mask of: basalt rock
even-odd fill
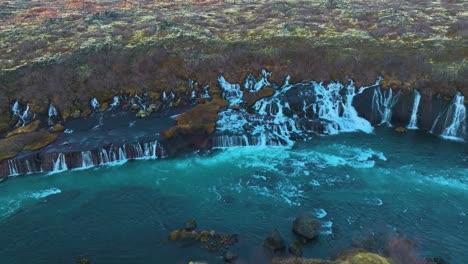
[[[301,237],[302,237],[308,240],[312,240],[318,237],[320,233],[321,223],[320,221],[309,216],[301,216],[297,218],[296,218],[293,223],[293,232]]]

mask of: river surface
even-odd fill
[[[94,263],[186,263],[191,260],[203,260],[212,263],[222,263],[221,257],[198,246],[169,241],[168,236],[172,230],[182,227],[187,218],[197,219],[199,230],[214,230],[221,233],[236,233],[240,235],[240,242],[231,249],[239,255],[240,263],[268,263],[268,256],[262,247],[263,239],[274,229],[278,229],[289,244],[296,239],[291,231],[292,223],[296,216],[304,214],[320,218],[323,224],[319,240],[304,246],[304,257],[331,258],[340,251],[351,247],[353,240],[364,238],[373,233],[397,233],[417,242],[420,254],[426,256],[442,256],[453,264],[468,264],[468,144],[448,141],[421,131],[399,134],[388,128],[377,128],[374,134],[350,133],[324,137],[318,137],[295,143],[293,147],[235,147],[216,150],[207,154],[193,153],[181,157],[147,161],[131,161],[119,166],[105,166],[84,170],[75,170],[51,175],[41,174],[14,177],[0,184],[0,256],[3,263],[75,263],[78,259],[87,258]]]

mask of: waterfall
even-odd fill
[[[57,110],[53,104],[51,102],[49,105],[48,113],[48,117],[50,118],[54,117],[59,115],[58,114]]]
[[[195,99],[197,97],[196,94],[195,90],[192,90],[191,95],[191,99]]]
[[[352,80],[347,86],[337,82],[332,82],[326,85],[322,83],[313,82],[290,84],[290,76],[286,77],[283,85],[279,88],[274,84],[270,84],[267,79],[269,73],[264,70],[262,79],[258,81],[250,74],[244,82],[244,88],[256,91],[255,86],[260,83],[273,87],[275,91],[273,96],[260,99],[249,109],[227,109],[219,113],[219,119],[216,125],[217,129],[212,141],[215,147],[245,146],[258,145],[271,145],[292,146],[295,140],[309,138],[317,134],[326,134],[331,135],[343,132],[352,132],[361,131],[367,133],[373,133],[373,128],[370,122],[359,116],[353,105],[354,97],[368,89],[379,85],[380,79],[373,85],[366,87],[362,87],[357,91]],[[223,97],[232,104],[241,101],[240,85],[227,82],[221,75],[218,80],[223,93]],[[397,99],[390,94],[393,101]]]
[[[95,98],[94,98],[90,100],[91,109],[94,111],[100,111],[100,105],[99,101]]]
[[[413,107],[411,115],[410,121],[407,127],[409,129],[418,129],[417,124],[417,115],[421,97],[420,93],[416,90],[414,90],[414,100]]]
[[[384,124],[389,127],[392,127],[391,121],[392,113],[392,109],[398,101],[400,95],[400,91],[393,97],[393,91],[390,87],[385,95],[385,93],[382,94],[380,87],[376,87],[374,91],[372,102],[372,112],[377,111],[381,117],[381,121],[378,125],[382,125]]]
[[[29,160],[26,160],[25,162],[27,170],[27,174],[35,172],[34,171],[32,168]]]
[[[127,160],[127,157],[125,149],[125,145],[123,146],[118,148],[119,157],[119,161],[121,161],[122,162]]]
[[[241,88],[239,84],[232,84],[226,81],[224,77],[219,75],[218,80],[219,84],[223,92],[223,98],[229,101],[230,105],[237,105],[241,103],[242,101],[243,91],[242,93]]]
[[[357,112],[352,105],[355,94],[356,96],[354,84],[352,81],[346,88],[346,99],[343,99],[340,93],[344,88],[342,84],[337,82],[338,83],[331,83],[326,87],[321,84],[315,83],[313,85],[315,93],[317,97],[317,102],[314,106],[314,108],[318,107],[318,117],[330,121],[330,122],[325,129],[327,134],[337,134],[340,132],[351,132],[360,130],[366,133],[372,133],[373,129],[370,123],[363,118],[359,117]]]
[[[163,91],[163,100],[166,101],[168,99],[165,91]]]
[[[68,167],[66,161],[65,156],[63,153],[59,153],[57,158],[56,161],[53,162],[53,170],[48,174],[53,174],[57,173],[62,172],[68,169]]]
[[[120,104],[120,97],[118,96],[114,96],[113,99],[113,103],[110,104],[110,109],[113,110],[111,109],[116,109]]]
[[[444,129],[441,136],[447,139],[458,140],[463,140],[463,138],[466,134],[466,108],[464,104],[464,96],[458,91],[451,104],[448,109],[446,118],[444,124]]]
[[[9,174],[9,176],[15,176],[19,175],[19,172],[18,167],[16,161],[17,160],[8,160]]]
[[[252,92],[254,92],[258,91],[264,87],[271,85],[267,79],[271,74],[271,72],[269,72],[263,69],[262,72],[262,77],[260,80],[256,80],[254,76],[251,74],[249,74],[244,83],[244,88],[248,89]]]
[[[18,116],[18,117],[20,116],[20,112],[21,112],[20,106],[18,101],[15,101],[15,102],[12,107],[12,112],[13,116]]]
[[[100,165],[105,164],[110,162],[109,156],[107,152],[104,148],[101,148],[99,155],[100,157]]]
[[[203,91],[201,97],[202,98],[206,99],[210,99],[212,97],[209,94],[209,85],[207,85],[203,87],[202,90]]]
[[[82,161],[82,167],[80,168],[89,168],[94,166],[94,164],[92,156],[92,152],[90,151],[83,151],[82,153],[81,151]]]

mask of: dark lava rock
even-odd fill
[[[296,218],[293,223],[293,232],[296,234],[309,240],[313,240],[319,236],[321,226],[321,222],[318,220],[308,216],[301,216],[297,218]]]
[[[271,250],[274,254],[277,251],[281,251],[285,249],[286,245],[284,240],[278,230],[273,230],[270,235],[266,238],[264,242],[264,246]]]
[[[238,256],[236,254],[229,250],[228,250],[224,253],[223,258],[226,261],[224,262],[230,263],[234,262],[237,258]]]
[[[196,221],[194,219],[190,219],[185,222],[184,229],[187,231],[191,231],[195,229],[196,229],[197,225]]]
[[[302,256],[302,249],[303,245],[300,240],[297,240],[289,246],[289,252],[294,255],[298,257]]]

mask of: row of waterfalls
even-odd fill
[[[375,125],[391,127],[395,124],[413,130],[421,128],[447,139],[459,141],[463,141],[467,138],[466,125],[466,107],[464,103],[464,96],[458,92],[451,102],[443,103],[444,99],[427,97],[425,104],[430,105],[438,104],[441,107],[428,109],[425,105],[421,104],[421,92],[415,89],[412,94],[402,95],[401,91],[396,92],[390,88],[383,92],[380,86],[380,79],[373,85],[357,89],[352,81],[347,85],[337,82],[331,82],[327,84],[313,82],[289,84],[290,76],[286,77],[284,84],[280,86],[270,83],[267,79],[269,74],[263,71],[262,77],[256,81],[250,74],[243,85],[230,83],[222,76],[218,77],[219,85],[223,91],[223,96],[230,104],[230,108],[220,113],[220,118],[217,124],[217,131],[213,139],[213,146],[219,148],[238,146],[261,145],[275,145],[292,146],[295,140],[309,138],[315,135],[332,135],[344,132],[352,132],[359,131],[372,134]],[[255,92],[266,86],[275,88],[274,96],[259,100],[250,111],[233,106],[242,105],[243,91]],[[399,100],[405,96],[405,101]]]
[[[218,79],[219,86],[223,92],[222,96],[229,102],[229,106],[220,111],[215,133],[211,137],[211,147],[218,148],[264,145],[293,146],[296,141],[324,135],[333,135],[345,132],[353,132],[374,133],[374,126],[402,126],[410,130],[423,129],[449,140],[464,141],[468,138],[466,127],[466,111],[465,98],[459,91],[451,101],[435,96],[424,96],[416,89],[411,93],[403,93],[392,89],[382,90],[379,78],[374,85],[356,88],[352,81],[347,84],[336,82],[326,83],[310,82],[290,84],[290,76],[286,77],[282,85],[276,85],[268,80],[270,73],[264,70],[260,78],[255,78],[251,73],[242,84],[229,83],[222,75]],[[116,146],[110,146],[75,152],[56,152],[48,150],[44,152],[37,152],[17,158],[0,162],[0,175],[16,175],[41,172],[55,173],[70,169],[82,169],[102,165],[119,164],[131,159],[154,159],[166,156],[164,149],[158,141],[148,141]],[[138,95],[130,98],[115,96],[107,111],[118,110],[124,101],[144,109],[151,103],[147,97]],[[245,93],[256,93],[267,86],[274,89],[273,96],[260,99],[252,106],[246,106],[243,101]],[[23,107],[16,101],[12,107],[13,115],[19,117],[18,125],[24,125],[33,117],[29,106]],[[189,100],[210,97],[207,86],[195,89],[196,83],[190,80],[192,92],[187,94]],[[49,121],[60,117],[56,107],[50,103],[48,114]],[[101,112],[101,103],[94,97],[89,103],[94,112]],[[179,95],[163,92],[161,100],[167,102],[175,99]]]
[[[65,171],[71,169],[85,169],[97,166],[106,165],[117,165],[122,164],[130,160],[152,160],[165,157],[167,156],[163,146],[157,140],[144,143],[125,144],[121,146],[113,146],[103,147],[92,150],[64,153],[40,153],[22,158],[8,160],[5,167],[0,167],[1,172],[7,170],[9,176],[15,176],[23,174],[46,172],[53,174]]]

